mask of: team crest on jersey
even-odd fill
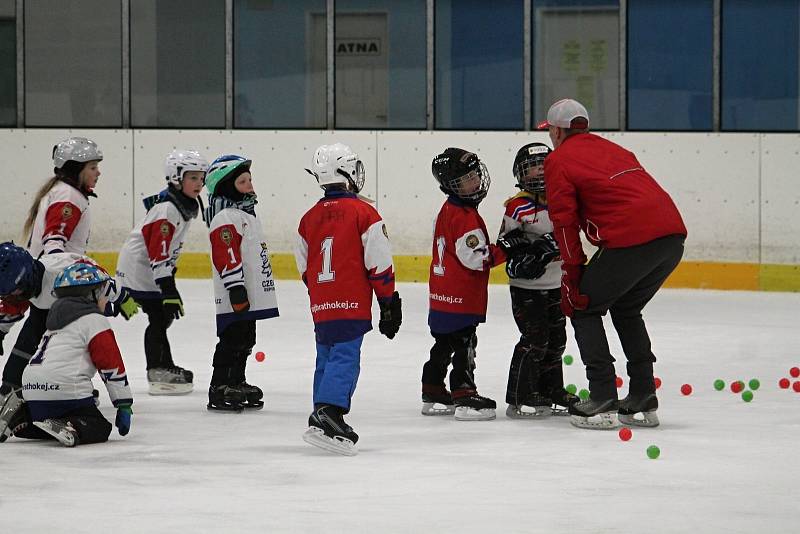
[[[473,234],[471,234],[466,238],[465,242],[468,247],[472,249],[473,249],[478,246],[479,242],[479,240],[477,236]]]
[[[226,244],[224,245],[230,245],[230,244],[232,240],[232,234],[230,230],[226,228],[225,228],[220,232],[220,236],[221,240]]]
[[[388,239],[388,232],[385,224],[383,224],[382,227],[383,234],[384,234],[387,239]]]
[[[63,221],[71,218],[73,214],[73,210],[71,206],[69,205],[64,205],[61,212],[62,217]]]
[[[161,235],[165,237],[169,235],[169,226],[167,222],[163,222],[160,226],[160,231]]]

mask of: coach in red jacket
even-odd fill
[[[654,426],[658,425],[653,366],[655,360],[641,311],[680,261],[687,232],[678,210],[670,197],[644,168],[633,154],[616,144],[589,132],[589,117],[585,107],[572,99],[557,101],[549,110],[547,118],[538,128],[548,130],[555,150],[545,160],[544,170],[549,212],[563,260],[561,308],[571,319],[590,387],[590,398],[570,407],[572,424],[586,428],[612,428],[619,425],[618,418],[628,424]],[[615,383],[615,370],[601,319],[609,310],[627,359],[627,369],[630,380],[628,396],[619,403]],[[587,264],[579,235],[580,230],[599,249]]]

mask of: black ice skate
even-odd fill
[[[42,422],[37,421],[33,422],[34,425],[52,436],[62,444],[67,447],[73,447],[79,443],[79,440],[77,432],[70,422],[62,419],[46,419]]]
[[[244,408],[249,409],[258,410],[262,409],[264,405],[263,398],[263,391],[257,386],[249,384],[245,381],[244,381],[237,386],[244,394],[245,396]]]
[[[193,372],[176,366],[168,367],[152,368],[147,371],[150,395],[184,395],[190,393],[193,389]]]
[[[617,411],[619,403],[617,399],[609,399],[602,401],[597,401],[590,398],[584,401],[581,401],[569,406],[568,410],[571,417],[571,424],[576,427],[583,428],[603,430],[608,430],[616,428],[620,426],[617,416]]]
[[[454,419],[460,421],[475,421],[492,420],[496,418],[496,402],[492,399],[481,396],[473,389],[461,389],[453,391],[453,398],[455,405],[455,412]]]
[[[657,427],[660,423],[656,411],[658,407],[658,400],[655,393],[640,395],[629,395],[619,403],[619,409],[618,413],[620,422],[627,425],[646,427]]]
[[[246,395],[238,386],[222,385],[218,385],[209,387],[209,400],[207,406],[209,410],[240,412],[244,410],[244,405],[246,402]]]
[[[569,415],[568,410],[570,406],[580,402],[580,398],[578,396],[568,392],[562,386],[550,392],[550,398],[552,405],[552,409],[553,415],[562,416]]]
[[[343,419],[343,409],[332,405],[322,404],[316,406],[308,421],[309,428],[303,435],[303,440],[310,444],[328,451],[347,456],[355,456],[358,452],[356,445],[359,437]]]
[[[549,416],[553,414],[552,401],[547,397],[535,392],[528,395],[520,405],[509,404],[506,411],[506,416],[513,419],[541,419]]]
[[[21,389],[10,390],[7,395],[0,400],[0,443],[4,442],[14,433],[15,426],[19,424],[19,420],[23,413],[23,409],[25,402],[22,398]]]
[[[427,384],[423,384],[422,389],[422,415],[430,416],[445,415],[453,415],[455,411],[455,407],[452,398],[451,393],[443,386],[432,386]]]

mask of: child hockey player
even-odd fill
[[[23,388],[24,403],[14,394],[0,412],[0,421],[4,428],[0,436],[0,441],[4,441],[11,435],[32,439],[55,439],[65,446],[106,442],[112,427],[96,407],[93,395],[92,376],[98,372],[117,411],[115,424],[123,437],[130,431],[133,399],[120,352],[109,323],[102,313],[107,303],[108,286],[112,281],[108,274],[97,266],[86,263],[75,263],[62,271],[56,278],[52,290],[57,298],[47,318],[47,330],[36,354],[24,371]]]
[[[543,168],[545,158],[552,150],[542,143],[531,143],[520,148],[515,157],[512,170],[521,191],[505,203],[505,212],[500,232],[501,238],[519,229],[532,245],[508,258],[506,269],[509,276],[513,316],[522,336],[515,346],[510,365],[506,399],[508,405],[506,416],[513,418],[530,418],[548,416],[554,413],[567,415],[566,410],[554,410],[553,406],[567,407],[578,399],[564,390],[561,357],[564,351],[566,340],[565,318],[560,308],[561,263],[557,245],[552,234],[553,226],[547,211]]]
[[[46,254],[35,260],[28,251],[10,242],[0,243],[0,356],[4,353],[2,340],[15,323],[21,320],[30,309],[3,370],[2,383],[0,387],[0,407],[12,392],[20,387],[24,369],[35,352],[45,331],[48,312],[55,299],[51,293],[55,278],[67,267],[75,263],[83,263],[98,266],[92,259],[78,254],[63,252]],[[128,320],[137,310],[136,302],[124,291],[119,291],[114,281],[110,280],[106,287],[110,301],[105,311],[107,316],[121,313]]]
[[[100,175],[99,162],[103,160],[103,153],[94,142],[83,137],[71,137],[61,142],[53,148],[54,177],[50,178],[36,194],[23,228],[23,234],[28,240],[27,248],[36,259],[42,254],[64,251],[85,254],[89,236],[91,222],[89,204],[89,197],[95,196],[94,189]]]
[[[167,155],[165,163],[166,188],[158,194],[144,199],[147,212],[144,218],[132,231],[120,253],[116,275],[119,283],[131,293],[148,317],[149,324],[143,335],[150,395],[178,395],[191,393],[193,386],[193,373],[175,365],[166,331],[173,322],[184,315],[183,302],[175,284],[176,263],[192,220],[197,217],[200,207],[198,196],[203,189],[208,162],[196,151],[175,149]]]
[[[326,194],[302,218],[299,224],[295,255],[298,270],[308,289],[316,340],[316,365],[313,384],[313,411],[309,418],[309,427],[302,438],[309,444],[343,455],[356,455],[358,436],[342,417],[349,412],[360,369],[360,352],[364,334],[372,329],[371,318],[372,293],[376,294],[381,312],[379,330],[391,340],[398,331],[402,320],[401,299],[396,291],[392,257],[386,228],[378,212],[367,202],[358,196],[364,184],[365,176],[363,164],[348,146],[338,143],[318,147],[313,158],[313,170],[309,170]]]
[[[263,408],[263,390],[246,382],[245,369],[248,357],[256,342],[256,321],[279,316],[271,265],[262,229],[255,213],[256,196],[252,185],[251,160],[235,155],[226,155],[218,158],[210,165],[205,184],[209,193],[209,205],[206,218],[209,226],[213,268],[217,334],[219,339],[213,358],[213,373],[209,390],[208,410],[240,411],[245,408]]]
[[[430,352],[430,360],[424,364],[422,376],[422,414],[427,415],[449,415],[455,413],[456,420],[489,420],[495,418],[496,401],[478,394],[474,378],[476,337],[476,326],[485,321],[487,303],[489,271],[492,267],[504,262],[506,258],[506,249],[521,246],[525,240],[518,233],[508,236],[499,246],[489,243],[485,224],[476,208],[485,197],[490,185],[490,178],[486,167],[475,154],[459,148],[449,148],[432,160],[432,174],[447,197],[436,219],[429,279],[430,306],[428,323],[435,342]],[[451,361],[453,366],[450,376],[451,394],[445,387],[444,380]]]

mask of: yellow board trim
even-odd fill
[[[705,262],[685,261],[680,264],[665,283],[665,287],[682,288],[740,290],[788,291],[793,292],[800,291],[800,265],[791,265]],[[397,281],[427,283],[431,257],[422,255],[418,256],[394,256]],[[206,253],[184,252],[179,258],[177,276],[181,278],[193,278],[202,279],[211,277],[211,267],[210,256]],[[293,254],[285,253],[272,253],[271,259],[275,279],[299,279]],[[91,256],[112,273],[115,271],[118,254],[113,252],[91,252]],[[491,271],[490,283],[505,284],[509,281],[501,265]]]

